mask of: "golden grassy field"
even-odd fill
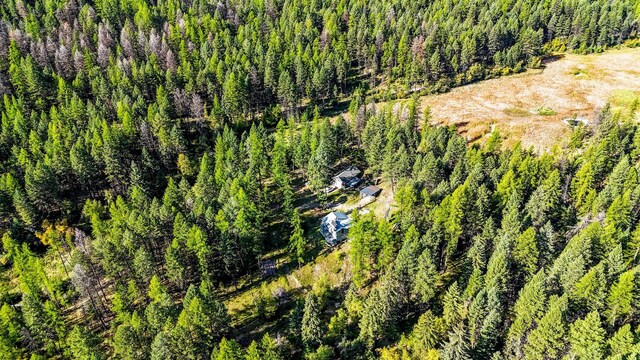
[[[601,54],[582,55],[568,54],[560,56],[557,60],[546,63],[544,69],[484,81],[453,89],[447,93],[421,97],[421,107],[431,106],[433,122],[443,124],[456,124],[469,141],[482,140],[491,130],[492,124],[506,139],[508,145],[521,140],[524,147],[532,147],[538,151],[548,150],[555,144],[567,141],[570,129],[563,119],[575,116],[591,119],[597,111],[609,101],[615,109],[629,106],[640,94],[640,48],[611,50]]]

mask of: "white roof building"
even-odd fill
[[[348,230],[351,225],[351,220],[349,216],[341,212],[332,212],[322,218],[320,229],[325,239],[326,243],[331,246],[334,246],[348,237]]]

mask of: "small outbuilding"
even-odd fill
[[[260,261],[259,264],[261,272],[263,278],[265,278],[276,275],[276,264],[275,260],[270,259],[268,260]]]
[[[360,190],[360,194],[361,198],[372,197],[376,197],[381,193],[382,189],[372,185],[364,188]]]

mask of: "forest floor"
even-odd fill
[[[420,108],[430,107],[433,123],[458,126],[460,132],[470,141],[482,141],[495,128],[502,134],[507,147],[520,140],[525,148],[533,147],[538,152],[549,151],[555,144],[568,142],[571,129],[566,120],[574,117],[588,121],[609,101],[614,109],[627,107],[640,96],[640,48],[611,49],[603,53],[586,55],[562,54],[546,61],[543,68],[509,76],[487,80],[455,88],[446,93],[420,97]]]

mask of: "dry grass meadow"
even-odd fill
[[[575,116],[591,120],[595,113],[609,101],[615,110],[627,107],[640,95],[640,48],[611,50],[601,54],[581,55],[567,54],[545,64],[544,69],[530,71],[515,75],[488,80],[453,89],[447,93],[421,97],[421,107],[431,106],[433,122],[443,124],[455,124],[469,141],[482,141],[494,127],[506,138],[507,145],[520,140],[525,148],[533,147],[537,151],[548,151],[554,144],[567,142],[571,127],[562,120]]]

